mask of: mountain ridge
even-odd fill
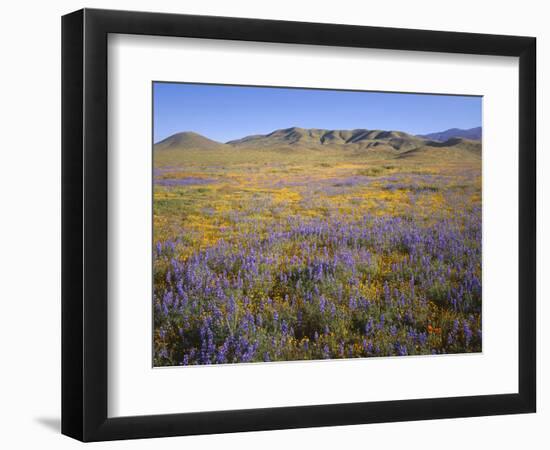
[[[481,140],[482,134],[482,127],[480,126],[478,127],[470,128],[468,129],[452,128],[442,131],[419,135],[419,137],[433,140],[443,142],[453,138],[464,138],[472,140]]]
[[[397,156],[412,157],[419,154],[424,157],[440,150],[451,149],[455,153],[464,152],[466,156],[481,155],[481,142],[463,137],[452,137],[442,141],[436,139],[419,136],[396,130],[384,130],[352,129],[346,130],[290,127],[282,129],[278,129],[266,134],[249,135],[242,138],[223,143],[215,141],[195,132],[189,131],[177,133],[166,138],[154,145],[155,151],[210,151],[214,150],[235,151],[248,149],[262,151],[274,150],[295,151],[309,150],[318,151],[325,149],[350,149],[360,152],[375,153],[374,152]]]
[[[281,145],[306,144],[314,145],[347,144],[353,144],[377,141],[390,141],[393,139],[416,141],[420,138],[402,131],[388,130],[348,129],[327,129],[291,127],[289,128],[279,129],[267,134],[263,134],[249,136],[239,139],[228,141],[226,144],[234,146],[252,146],[265,147]]]

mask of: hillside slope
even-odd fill
[[[366,129],[339,130],[292,128],[278,129],[266,135],[253,135],[224,143],[217,142],[194,132],[183,132],[175,134],[154,145],[155,151],[167,155],[176,155],[182,152],[208,152],[214,150],[227,152],[234,155],[258,151],[274,151],[292,153],[313,151],[317,152],[350,150],[356,156],[383,155],[392,158],[447,158],[481,158],[481,141],[457,137],[449,138],[442,142],[438,140],[423,138],[399,131],[370,130]]]
[[[205,137],[195,132],[188,131],[174,134],[154,145],[155,150],[171,150],[200,149],[219,149],[225,145]]]
[[[418,147],[425,139],[398,131],[371,130],[365,129],[341,130],[315,129],[307,129],[296,127],[276,130],[269,134],[248,136],[240,139],[227,142],[227,144],[238,148],[243,147],[268,148],[292,146],[294,145],[305,146],[312,148],[320,148],[324,146],[337,145],[341,146],[356,145],[363,147],[384,144],[397,150],[403,150]]]

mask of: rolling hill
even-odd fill
[[[339,150],[350,150],[359,156],[378,155],[383,154],[389,157],[418,158],[456,157],[481,158],[481,141],[462,137],[453,137],[443,140],[444,133],[435,133],[435,138],[415,136],[401,131],[395,131],[359,129],[347,130],[308,129],[296,127],[274,130],[270,134],[248,136],[225,143],[217,142],[194,132],[183,132],[175,134],[155,144],[154,149],[159,152],[202,151],[222,150],[226,152],[237,152],[241,150],[256,151],[269,151],[273,150],[289,152]]]
[[[396,156],[398,159],[433,160],[481,160],[481,145],[479,141],[471,140],[460,138],[452,138],[444,142],[440,142],[430,141],[423,145],[414,149],[403,152]]]
[[[374,144],[384,144],[395,149],[414,148],[424,141],[423,139],[400,131],[369,130],[365,129],[341,130],[313,129],[307,129],[296,127],[277,130],[265,135],[255,135],[236,140],[230,141],[226,144],[236,147],[243,147],[270,148],[296,145],[317,148],[333,145],[359,145],[364,147],[368,147]]]
[[[188,131],[174,134],[155,144],[155,150],[164,150],[207,149],[218,149],[224,145],[220,143],[205,137],[195,132]]]

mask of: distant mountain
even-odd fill
[[[444,131],[431,133],[430,134],[420,135],[418,136],[420,137],[437,141],[443,142],[448,140],[452,138],[465,138],[471,140],[481,140],[482,134],[482,127],[474,127],[476,128],[466,129],[452,128]]]
[[[223,144],[207,138],[197,133],[188,131],[189,132],[182,132],[172,135],[165,139],[155,144],[155,150],[166,150],[189,149],[215,149],[220,148]]]
[[[207,151],[216,150],[231,151],[248,150],[269,151],[273,150],[294,152],[301,151],[351,150],[360,155],[367,155],[410,158],[417,158],[450,157],[461,156],[479,158],[481,154],[481,141],[469,138],[455,137],[444,139],[444,133],[453,134],[453,130],[424,136],[416,136],[400,131],[391,131],[362,129],[344,130],[308,129],[296,127],[276,130],[266,135],[253,135],[223,143],[217,142],[194,132],[183,132],[175,134],[155,144],[155,151],[163,152],[167,151],[174,152],[194,150]],[[473,130],[458,130],[464,132]]]

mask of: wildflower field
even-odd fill
[[[481,352],[481,159],[478,155],[446,153],[444,149],[411,156],[372,151],[360,151],[329,147],[321,149],[224,148],[220,150],[154,151],[153,257],[154,366],[163,366],[462,353]]]

